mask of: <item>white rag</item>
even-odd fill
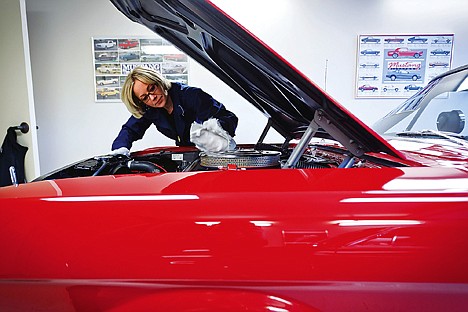
[[[111,155],[121,155],[130,156],[130,152],[128,148],[124,147],[120,147],[120,148],[113,150],[108,154]]]
[[[190,138],[191,142],[195,144],[197,148],[204,152],[209,153],[217,153],[224,152],[230,150],[234,150],[236,147],[236,143],[233,139],[220,125],[219,120],[211,118],[200,124],[196,122],[192,123],[190,131]]]

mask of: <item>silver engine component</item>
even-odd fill
[[[279,166],[281,153],[273,151],[260,151],[247,149],[245,150],[241,150],[229,151],[221,153],[213,153],[209,154],[203,153],[200,154],[200,164],[205,167],[210,168],[224,168],[230,165],[234,165],[240,168],[259,168]]]

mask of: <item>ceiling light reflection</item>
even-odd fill
[[[180,258],[189,258],[187,259],[194,258],[210,258],[213,256],[211,255],[166,255],[168,256],[163,256],[161,257],[165,259]]]
[[[256,226],[261,227],[269,227],[273,225],[273,222],[271,221],[250,221],[250,223]]]
[[[436,197],[430,196],[432,197],[376,197],[354,198],[346,198],[339,201],[342,203],[428,203],[454,202],[468,202],[468,197]]]
[[[391,226],[414,225],[419,225],[424,223],[425,222],[414,220],[335,220],[337,221],[332,221],[329,223],[334,224],[338,224],[336,225],[344,227],[355,226]]]
[[[198,221],[196,222],[195,223],[195,224],[208,226],[209,227],[215,225],[217,225],[221,223],[220,221]]]
[[[274,296],[268,296],[268,298],[273,300],[278,301],[285,304],[289,305],[293,305],[292,304],[290,301]]]
[[[90,196],[68,197],[61,197],[43,198],[40,199],[44,201],[61,202],[91,202],[114,201],[158,201],[181,200],[196,200],[200,198],[196,195],[136,195],[132,196],[122,195],[115,196]]]
[[[266,309],[270,311],[277,312],[288,312],[289,310],[282,308],[275,307],[269,306],[267,306]]]
[[[447,192],[448,191],[452,192],[459,191],[468,191],[468,178],[455,178],[453,179],[398,179],[392,180],[387,183],[382,188],[387,191],[435,191],[439,192],[443,191]]]

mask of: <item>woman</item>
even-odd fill
[[[196,145],[203,150],[223,151],[232,148],[234,142],[232,138],[235,134],[238,118],[223,105],[199,88],[188,86],[180,83],[170,82],[159,73],[153,70],[137,66],[127,77],[122,87],[121,98],[132,115],[124,125],[112,145],[112,154],[123,154],[128,155],[133,142],[142,138],[145,132],[153,123],[159,131],[166,136],[175,140],[176,145],[183,146]],[[207,139],[206,135],[211,136],[211,131],[201,131],[204,137],[200,140],[200,130],[196,134],[190,131],[192,124],[201,124],[211,119],[216,119],[228,139],[227,145],[225,140],[215,140]],[[197,140],[201,142],[192,142]]]

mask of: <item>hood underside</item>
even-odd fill
[[[384,140],[335,101],[317,86],[272,50],[209,1],[171,0],[110,0],[125,15],[133,21],[144,25],[173,44],[214,74],[251,103],[270,119],[273,128],[287,139],[298,139],[302,136],[318,111],[333,125],[331,131],[322,126],[323,129],[346,147],[351,141],[363,152],[382,152],[400,157],[400,153],[394,149]]]

